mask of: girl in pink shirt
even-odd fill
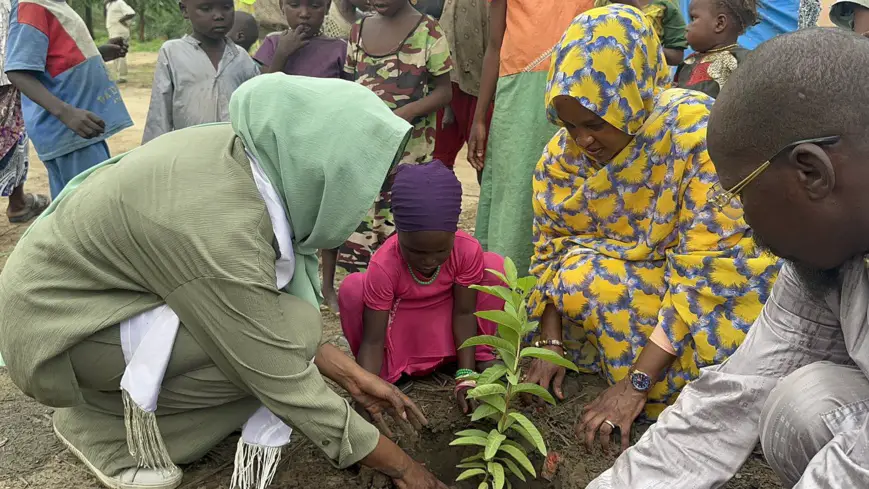
[[[339,304],[343,331],[359,364],[390,382],[396,382],[403,374],[415,376],[428,374],[443,364],[455,362],[459,368],[481,371],[484,363],[491,363],[495,358],[489,347],[457,349],[466,339],[479,334],[494,334],[497,325],[474,317],[475,311],[503,309],[503,300],[469,289],[470,284],[505,285],[485,269],[493,269],[503,273],[503,258],[493,253],[485,253],[476,239],[458,229],[462,189],[454,173],[437,160],[429,164],[400,166],[391,192],[396,232],[373,256],[368,271],[347,276],[340,289]],[[467,413],[468,409],[463,389],[457,389],[459,406]]]

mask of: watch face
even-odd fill
[[[646,373],[636,371],[631,374],[631,378],[630,378],[633,388],[639,391],[644,392],[648,391],[651,387],[651,381],[650,377]]]

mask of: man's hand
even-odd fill
[[[124,38],[119,37],[110,39],[106,44],[99,47],[99,51],[104,61],[108,62],[126,56],[128,51],[128,43]]]
[[[583,413],[576,428],[577,438],[585,443],[587,449],[591,451],[597,434],[600,433],[600,442],[605,453],[609,453],[611,441],[611,437],[614,427],[619,429],[621,437],[620,451],[624,451],[629,447],[631,430],[634,420],[638,417],[646,403],[647,394],[633,389],[627,376],[614,385],[601,392],[593,402],[583,408]]]
[[[404,425],[410,424],[417,431],[429,422],[417,405],[393,385],[388,383],[377,376],[359,368],[358,374],[353,386],[348,386],[348,391],[356,403],[358,408],[364,408],[369,415],[373,423],[387,436],[392,436],[383,416],[385,412]]]
[[[66,105],[58,116],[62,123],[81,137],[87,139],[93,138],[103,133],[105,129],[105,122],[97,116],[91,112]]]

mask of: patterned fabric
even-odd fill
[[[653,0],[647,4],[642,8],[662,44],[664,48],[683,49],[687,49],[688,47],[686,36],[686,24],[681,12],[678,3],[671,0]],[[612,0],[595,0],[595,7],[601,7],[613,4]]]
[[[744,60],[749,51],[741,46],[736,45],[732,48],[727,50],[708,53],[694,53],[687,57],[677,70],[675,80],[677,87],[704,92],[711,97],[716,98],[729,77],[737,68],[739,63]]]
[[[5,197],[9,197],[15,189],[19,187],[25,183],[27,177],[29,166],[28,147],[29,149],[28,140],[26,133],[22,132],[14,147],[6,152],[5,156],[0,159],[0,196]],[[0,365],[2,365],[2,359],[0,359]]]
[[[448,42],[437,22],[429,16],[422,15],[419,23],[395,52],[382,56],[374,56],[366,52],[361,42],[365,18],[354,25],[349,42],[347,61],[343,69],[357,82],[377,93],[390,109],[394,110],[407,104],[421,99],[431,92],[433,78],[449,72],[452,68]],[[372,253],[384,243],[395,231],[391,208],[390,193],[391,182],[386,182],[382,191],[367,216],[354,233],[340,249],[338,264],[349,272],[364,271],[367,267]],[[436,112],[414,121],[414,128],[399,163],[414,164],[430,161],[433,157],[436,129]]]
[[[362,42],[365,18],[355,24],[352,30],[344,70],[357,82],[377,93],[389,108],[393,110],[426,97],[433,88],[433,78],[447,73],[453,68],[447,39],[437,22],[429,16],[422,16],[419,23],[395,51],[383,56],[375,56],[366,52]],[[421,163],[431,160],[434,148],[436,116],[434,112],[414,122],[414,130],[400,163]]]
[[[718,179],[705,147],[706,125],[712,100],[701,93],[678,89],[661,91],[669,78],[659,42],[644,14],[630,6],[615,5],[593,10],[575,19],[554,55],[547,100],[550,118],[558,120],[551,102],[555,96],[569,95],[619,130],[635,136],[625,149],[609,162],[592,161],[564,128],[551,140],[534,175],[535,247],[532,269],[541,284],[531,297],[531,308],[539,316],[547,303],[553,303],[563,315],[566,339],[583,345],[572,353],[577,364],[590,371],[601,371],[611,384],[623,378],[653,330],[661,326],[678,356],[663,380],[652,389],[646,409],[648,417],[656,417],[667,404],[673,403],[682,387],[698,375],[698,368],[722,362],[738,347],[768,296],[778,269],[778,261],[758,254],[740,208],[727,208],[722,212],[706,202],[707,192]]]

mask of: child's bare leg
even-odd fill
[[[338,296],[334,286],[338,249],[332,249],[330,250],[321,250],[321,254],[323,263],[323,293],[325,304],[333,313],[339,314]]]

